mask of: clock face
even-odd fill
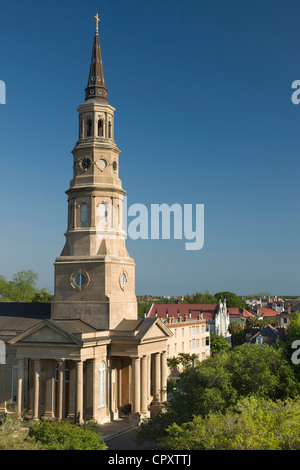
[[[113,168],[115,172],[117,169],[117,163],[115,160],[113,163]]]
[[[82,168],[86,170],[91,167],[92,163],[91,159],[86,157],[86,158],[83,159],[81,163]]]
[[[97,168],[102,171],[104,171],[105,167],[106,169],[107,164],[106,160],[102,158],[100,159],[96,162],[96,164]]]

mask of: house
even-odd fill
[[[285,328],[278,327],[274,327],[268,324],[260,330],[256,332],[255,328],[251,331],[253,332],[249,334],[245,344],[256,344],[260,345],[265,344],[270,346],[275,345],[278,340],[282,341],[286,341],[286,333]]]
[[[174,323],[179,322],[187,322],[205,320],[207,325],[206,330],[218,335],[222,335],[230,343],[230,333],[228,332],[228,328],[230,321],[228,310],[226,306],[226,299],[223,303],[220,299],[219,304],[153,304],[149,310],[148,317],[155,318],[153,317],[160,318],[164,321],[168,322],[168,318],[171,317],[174,319]]]

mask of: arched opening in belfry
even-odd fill
[[[92,120],[90,119],[88,119],[87,124],[87,137],[92,136]]]
[[[99,137],[103,137],[104,133],[103,121],[100,118],[98,121],[98,135]]]

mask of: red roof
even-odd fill
[[[197,316],[202,313],[205,320],[213,320],[216,312],[218,311],[218,304],[153,304],[148,314],[148,317],[153,318],[155,317],[157,312],[157,317],[165,319],[167,312],[169,317],[171,316],[177,318],[178,312],[183,319],[185,315],[188,316],[191,312],[191,319],[197,320]]]
[[[244,318],[248,317],[252,317],[256,316],[254,315],[245,309],[235,308],[229,308],[226,310],[228,310],[230,317],[244,317]]]
[[[258,314],[265,317],[269,316],[278,316],[278,312],[275,310],[269,307],[259,307],[258,309],[257,307]]]

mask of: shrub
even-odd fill
[[[58,422],[42,421],[34,424],[30,429],[29,434],[37,442],[43,445],[48,450],[105,450],[106,446],[100,434],[96,432],[96,425],[90,423],[84,426],[81,426],[77,424],[73,424],[66,420]]]

